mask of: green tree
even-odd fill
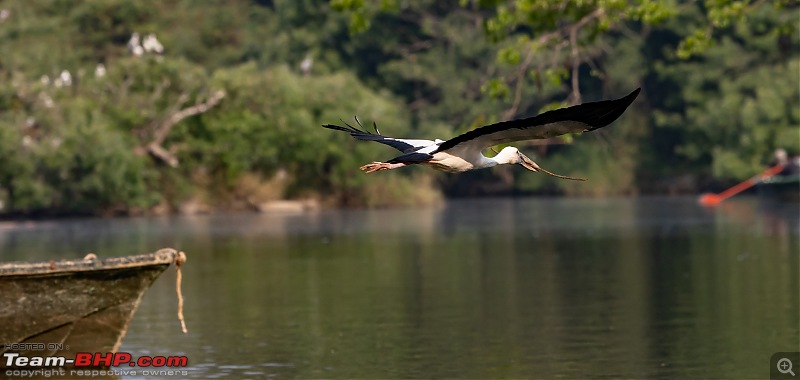
[[[785,34],[782,26],[794,17],[774,8],[764,6],[749,14],[746,22],[734,22],[723,32],[718,34],[702,56],[689,60],[680,60],[680,54],[668,54],[651,61],[651,78],[655,87],[671,89],[653,97],[655,137],[665,139],[659,159],[666,159],[663,154],[675,154],[681,163],[707,175],[733,180],[746,178],[761,171],[776,148],[785,148],[795,152],[800,151],[800,110],[796,107],[800,100],[796,85],[800,82],[800,50],[794,36]],[[669,25],[665,29],[677,32],[676,25]],[[677,168],[667,168],[674,174]]]

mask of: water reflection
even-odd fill
[[[184,274],[188,336],[181,335],[175,318],[174,273],[170,270],[147,294],[122,347],[139,355],[187,354],[195,377],[402,378],[692,377],[764,378],[772,352],[796,350],[800,343],[798,299],[798,209],[794,206],[772,206],[744,200],[715,209],[700,209],[692,199],[572,200],[555,199],[455,201],[442,209],[407,209],[326,211],[311,214],[245,215],[64,221],[0,230],[3,259],[78,257],[91,250],[107,256],[147,251],[159,246],[175,246],[190,254]]]

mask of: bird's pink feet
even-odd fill
[[[379,162],[372,162],[359,168],[367,174],[378,171],[389,170],[399,168],[406,165],[402,163],[395,163],[395,164]]]

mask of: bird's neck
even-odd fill
[[[466,158],[465,157],[466,161],[470,163],[473,169],[480,169],[493,167],[499,164],[494,158],[485,156],[481,153],[478,153],[478,155]]]

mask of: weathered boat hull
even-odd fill
[[[70,360],[79,352],[117,352],[131,320],[145,292],[160,274],[174,262],[179,254],[174,249],[163,249],[154,253],[116,258],[71,260],[31,263],[14,263],[0,264],[0,355],[7,352],[16,352],[23,356],[63,356]]]

